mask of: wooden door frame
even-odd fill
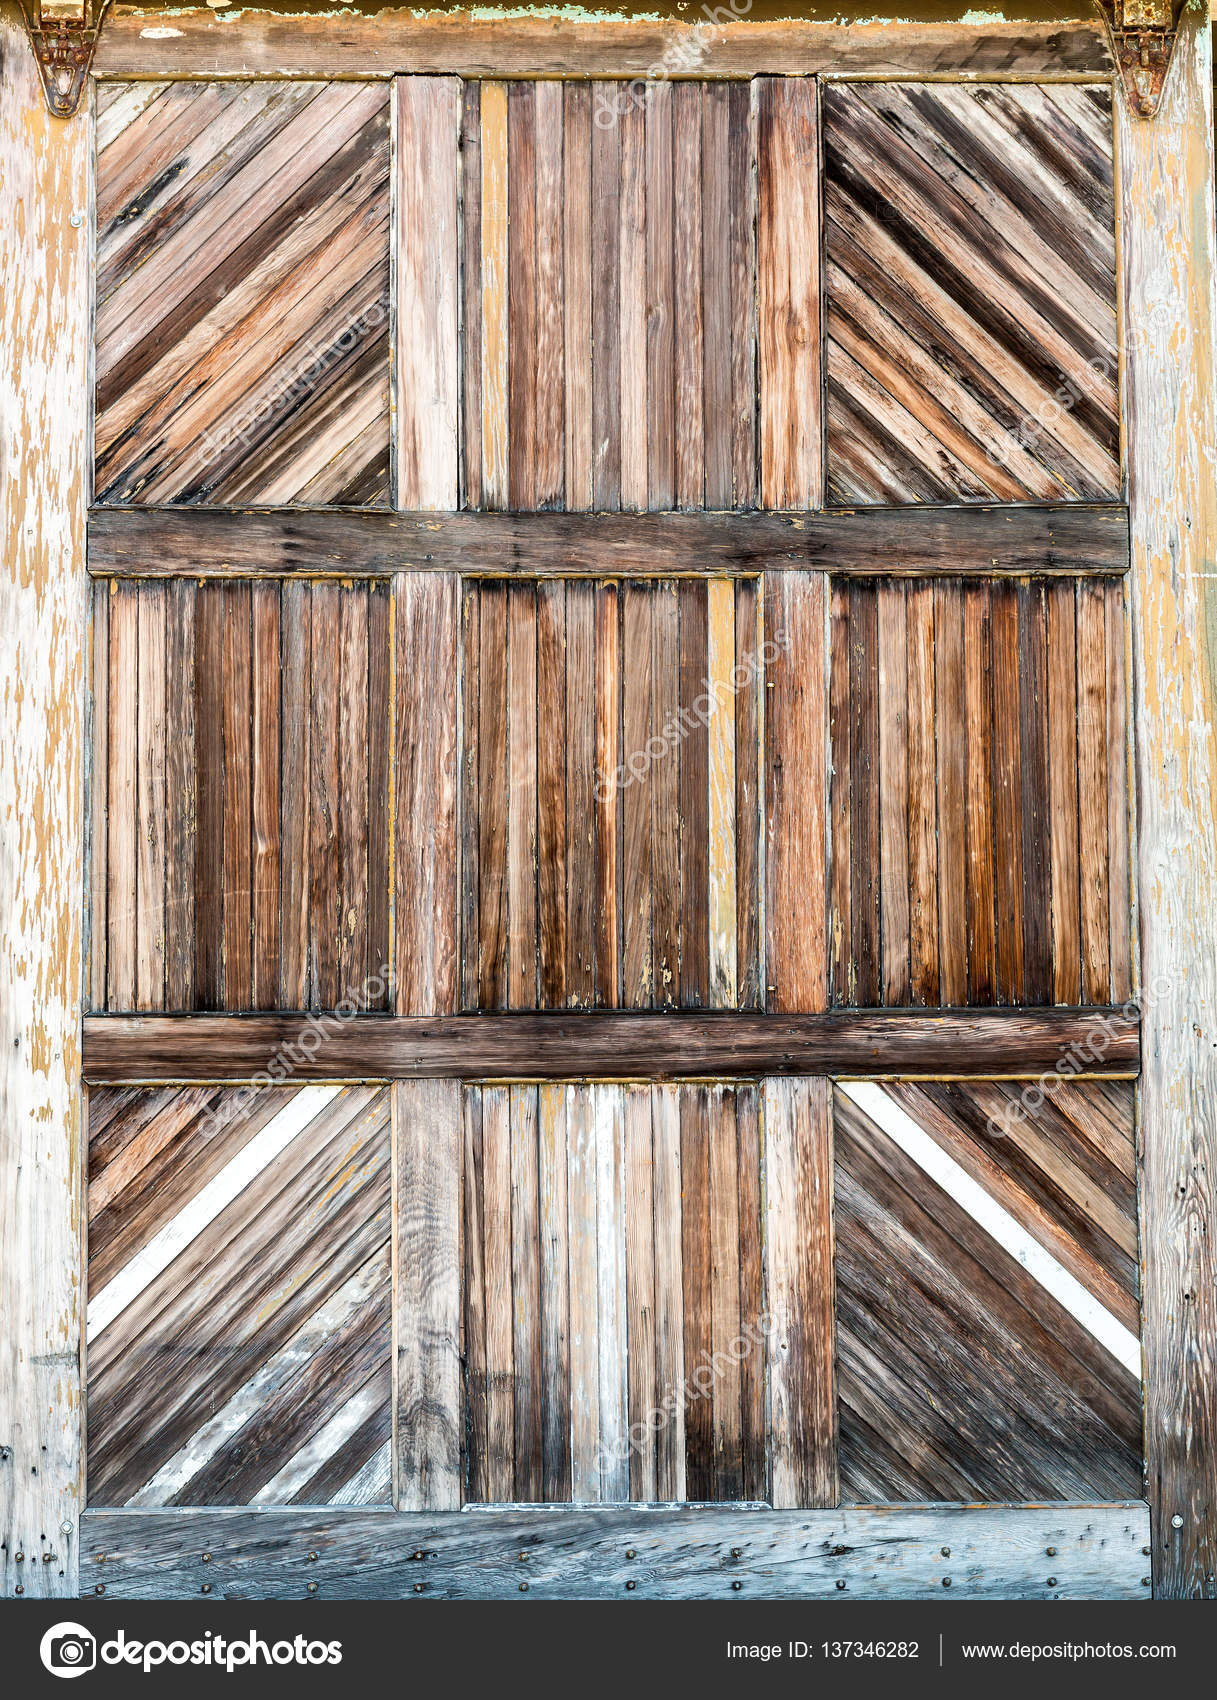
[[[857,1594],[923,1596],[944,1585],[946,1545],[989,1598],[1150,1592],[1137,1570],[1150,1548],[1155,1598],[1217,1595],[1217,1056],[1209,1029],[1217,1006],[1215,787],[1217,783],[1217,405],[1211,25],[1206,4],[1190,0],[1160,116],[1133,120],[1116,96],[1126,424],[1132,547],[1130,601],[1143,1060],[1139,1091],[1147,1471],[1150,1507],[883,1507],[800,1513],[511,1511],[479,1515],[262,1511],[83,1514],[82,878],[88,645],[85,533],[89,489],[92,123],[51,119],[14,7],[0,10],[0,165],[23,197],[21,236],[0,256],[3,326],[0,390],[9,408],[0,456],[5,537],[0,758],[0,932],[6,997],[0,1009],[0,1597],[185,1597],[200,1592],[202,1552],[213,1597],[305,1597],[311,1582],[331,1597],[516,1594],[525,1539],[533,1594],[615,1594],[644,1573],[651,1597],[712,1597],[739,1582],[761,1597],[835,1597],[842,1580]],[[699,31],[682,24],[421,21],[402,13],[343,21],[205,12],[116,16],[102,35],[98,76],[387,76],[399,73],[644,76],[676,42],[690,56],[683,74],[1106,80],[1110,70],[1099,25],[734,25]],[[899,1560],[885,1566],[868,1550],[879,1533]],[[1047,1589],[1045,1547],[1055,1547],[1056,1588]]]

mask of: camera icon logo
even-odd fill
[[[72,1678],[94,1668],[96,1661],[96,1640],[89,1630],[77,1623],[61,1622],[49,1629],[40,1642],[40,1656],[44,1667],[58,1677]]]

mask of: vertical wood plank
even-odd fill
[[[741,1245],[739,1152],[736,1119],[736,1095],[733,1089],[718,1083],[709,1089],[709,1187],[711,1348],[715,1374],[712,1413],[713,1496],[720,1501],[737,1499],[743,1496],[741,1331]]]
[[[75,1598],[79,1593],[77,1528],[81,1497],[80,1268],[82,1095],[80,1089],[79,1012],[82,977],[84,646],[86,641],[85,512],[87,497],[91,126],[87,112],[68,124],[49,115],[28,40],[13,8],[0,15],[0,168],[8,204],[22,213],[9,220],[0,260],[0,519],[5,543],[0,578],[0,948],[5,996],[0,1003],[0,1244],[0,1313],[5,1319],[0,1385],[7,1453],[0,1475],[0,1596]]]
[[[669,1009],[680,1001],[680,742],[673,735],[680,709],[680,619],[677,583],[660,581],[652,589],[652,648],[651,671],[652,706],[651,737],[661,740],[666,753],[650,767],[647,776],[651,813],[650,823],[652,887],[651,918],[655,1005]]]
[[[622,590],[623,649],[622,710],[623,780],[620,799],[623,824],[622,853],[623,1005],[628,1008],[651,1008],[654,1001],[651,907],[655,880],[651,859],[651,820],[653,767],[642,768],[652,723],[652,618],[655,592],[646,584],[626,583]]]
[[[409,510],[451,510],[457,508],[459,380],[458,313],[459,245],[458,188],[461,82],[455,77],[403,76],[395,78],[397,195],[396,200],[396,506]]]
[[[591,135],[591,221],[590,232],[591,336],[592,481],[593,505],[597,511],[617,511],[621,503],[620,224],[620,125],[595,123]],[[615,99],[614,85],[597,83],[592,88],[594,110]]]
[[[938,888],[940,955],[939,1002],[945,1006],[962,1006],[967,1000],[967,911],[959,896],[966,890],[966,711],[961,587],[941,582],[934,587],[934,647],[938,806]]]
[[[251,724],[252,601],[249,583],[237,583],[227,587],[223,649],[224,862],[223,866],[223,1007],[242,1011],[250,1007],[252,998],[252,775]],[[337,691],[328,701],[330,736],[337,736]],[[329,931],[333,933],[337,918],[336,903]],[[333,766],[335,803],[337,763]],[[336,668],[336,649],[331,651]]]
[[[593,506],[592,333],[592,253],[591,230],[592,182],[592,92],[586,83],[563,84],[563,266],[565,433],[565,505],[568,510],[587,510]]]
[[[543,1497],[543,1403],[547,1391],[542,1381],[541,1232],[538,1156],[538,1088],[532,1084],[508,1088],[510,1123],[510,1190],[513,1350],[515,1390],[514,1497],[519,1502],[537,1502]]]
[[[774,646],[766,677],[766,839],[767,851],[766,944],[768,1008],[777,1012],[822,1011],[827,1007],[828,977],[826,822],[828,715],[826,667],[826,579],[821,575],[773,574],[765,582],[767,644]]]
[[[281,956],[280,1008],[300,1010],[308,1007],[309,955],[307,853],[311,799],[310,780],[311,590],[307,583],[288,580],[282,587],[282,767],[280,792],[282,863],[280,942]],[[205,867],[208,850],[205,832],[204,797],[205,763],[201,749],[199,767],[199,860]],[[211,586],[200,588],[196,621],[201,633]],[[205,651],[200,641],[198,656],[201,676],[205,671]],[[206,936],[200,925],[200,948]]]
[[[369,873],[369,835],[374,830],[369,791],[369,585],[340,586],[339,619],[340,623],[339,768],[339,881],[338,989],[340,1000],[353,999],[361,1006],[368,977]],[[452,676],[449,666],[442,671],[446,687]]]
[[[508,935],[507,840],[508,816],[508,754],[507,589],[502,583],[484,582],[480,588],[480,655],[477,678],[479,701],[479,786],[476,794],[479,823],[478,855],[480,954],[478,1006],[484,1009],[505,1008],[508,995],[507,962]]]
[[[833,581],[829,589],[830,607],[828,713],[828,737],[830,757],[829,802],[830,806],[829,843],[831,998],[834,1007],[848,1006],[855,1001],[856,971],[852,933],[852,869],[854,858],[853,832],[850,692],[851,598],[849,582]],[[859,834],[859,853],[865,857],[868,848],[863,834]]]
[[[460,955],[461,1007],[466,1010],[477,1009],[480,992],[480,853],[482,782],[479,740],[481,664],[480,584],[466,580],[461,587],[461,644],[459,681],[461,757],[459,816],[460,820],[461,895],[460,900]]]
[[[656,1271],[651,1089],[647,1086],[628,1086],[623,1089],[626,1256],[626,1345],[628,1368],[629,1499],[653,1502],[657,1497],[656,1429],[651,1419],[658,1406],[656,1378]]]
[[[760,363],[761,506],[776,509],[818,507],[824,498],[820,406],[821,333],[820,328],[819,155],[815,81],[810,78],[764,78],[759,80],[758,146],[758,316]]]
[[[708,737],[709,797],[708,868],[709,894],[709,1000],[711,1007],[734,1009],[738,1002],[737,879],[737,700],[733,678],[736,650],[736,593],[732,580],[713,578],[706,584],[708,645],[707,693],[710,697]]]
[[[648,508],[647,283],[646,135],[645,105],[632,101],[619,118],[621,180],[619,206],[620,302],[620,367],[621,507],[630,511],[644,511]]]
[[[508,505],[514,511],[528,511],[537,507],[537,396],[536,183],[535,82],[514,81],[508,85]]]
[[[1051,856],[1047,730],[1047,669],[1044,585],[1034,583],[1019,585],[1020,729],[1022,780],[1024,991],[1025,1001],[1039,1005],[1052,1001],[1051,943]]]
[[[673,83],[665,80],[652,82],[647,89],[646,112],[647,434],[648,506],[654,511],[673,507],[675,486],[675,352],[673,208]]]
[[[883,1002],[890,1006],[902,1006],[910,1001],[909,934],[908,745],[907,645],[904,585],[892,584],[879,586],[876,618],[878,647],[880,828],[879,833]]]
[[[512,1249],[512,1188],[510,1103],[509,1087],[487,1086],[482,1089],[482,1207],[486,1332],[486,1400],[487,1418],[486,1469],[487,1498],[492,1501],[511,1501],[515,1495],[515,1399],[516,1379]]]
[[[310,774],[309,901],[310,1008],[332,1008],[342,995],[338,982],[339,646],[339,587],[335,582],[319,581],[312,588],[312,652],[309,709],[310,731]]]
[[[465,1369],[466,1405],[462,1436],[465,1497],[472,1503],[485,1503],[490,1497],[488,1446],[487,1281],[484,1216],[482,1087],[472,1086],[462,1092],[462,1192],[463,1202],[461,1260],[461,1346]]]
[[[739,1084],[734,1091],[738,1163],[738,1203],[741,1337],[747,1348],[741,1359],[740,1408],[741,1497],[753,1501],[767,1498],[766,1381],[764,1335],[765,1296],[761,1172],[761,1090],[755,1083]]]
[[[723,509],[732,507],[734,428],[732,397],[732,233],[731,207],[730,86],[723,83],[706,83],[703,92],[702,199],[702,285],[704,320],[704,395],[705,449],[704,500],[706,508]]]
[[[624,1087],[606,1084],[593,1087],[596,1151],[599,1386],[601,1499],[608,1504],[629,1499],[627,1298],[625,1266],[626,1234],[624,1155]]]
[[[682,580],[677,587],[680,619],[680,699],[687,730],[680,746],[680,778],[681,958],[680,1003],[684,1008],[705,1008],[710,995],[709,970],[709,743],[705,686],[708,660],[708,617],[707,586],[695,580]]]
[[[743,579],[735,585],[735,746],[736,910],[736,995],[740,1008],[764,1008],[761,955],[761,800],[763,796],[761,706],[764,674],[761,583],[758,579]]]
[[[398,1467],[397,1508],[412,1511],[458,1510],[461,1503],[461,1236],[460,1232],[462,1127],[461,1087],[451,1081],[408,1081],[393,1085],[396,1192],[395,1384]]]
[[[462,237],[462,276],[459,282],[458,308],[460,316],[458,352],[461,356],[462,404],[460,469],[462,506],[474,510],[484,507],[482,420],[483,331],[482,320],[482,253],[481,82],[468,80],[461,83],[460,221]]]
[[[712,1257],[710,1216],[709,1087],[692,1083],[680,1089],[680,1164],[682,1203],[683,1336],[684,1380],[688,1390],[685,1409],[686,1491],[689,1500],[708,1501],[714,1498],[713,1413],[715,1392],[712,1365]]]
[[[1106,1003],[1110,988],[1108,861],[1108,752],[1106,652],[1106,622],[1103,588],[1079,582],[1077,606],[1079,807],[1080,811],[1080,897],[1083,999],[1088,1003]]]
[[[1051,583],[1046,587],[1050,844],[1052,891],[1052,1001],[1061,1005],[1080,1004],[1080,951],[1076,649],[1075,584]]]
[[[595,747],[594,772],[597,777],[595,817],[595,881],[596,925],[594,986],[595,1002],[602,1007],[616,1006],[620,994],[619,829],[622,793],[609,780],[621,760],[619,736],[621,687],[620,682],[619,595],[617,584],[606,582],[596,586],[595,615]]]
[[[908,652],[908,804],[910,947],[910,981],[913,1004],[934,1006],[939,1000],[938,831],[934,710],[934,593],[932,584],[909,585],[906,603],[906,629]]]
[[[507,877],[508,889],[507,1006],[519,1009],[534,1008],[537,1000],[537,749],[536,686],[537,664],[536,593],[531,583],[508,588],[508,776]]]
[[[538,1089],[538,1162],[541,1235],[540,1252],[540,1299],[542,1419],[542,1497],[547,1503],[571,1500],[571,1444],[570,1246],[568,1208],[568,1136],[566,1107],[571,1088],[544,1082]]]
[[[881,882],[876,860],[881,828],[880,765],[880,738],[877,663],[877,600],[869,586],[850,586],[850,640],[849,669],[851,854],[849,861],[852,958],[856,964],[855,1000],[863,1007],[881,1003]]]
[[[601,1498],[600,1420],[599,1277],[596,1252],[598,1228],[595,1096],[597,1089],[584,1084],[567,1088],[569,1294],[571,1438],[571,1496],[575,1503],[598,1503]]]
[[[110,720],[107,739],[108,775],[107,1007],[113,1010],[134,1009],[136,992],[136,918],[138,861],[138,597],[118,586],[111,599],[108,703]]]
[[[142,582],[138,587],[138,649],[137,714],[138,812],[136,942],[136,1005],[143,1010],[163,1010],[165,1002],[166,893],[165,860],[167,727],[166,722],[166,586]]]
[[[226,585],[208,584],[199,588],[196,604],[195,701],[197,816],[194,898],[196,937],[196,1007],[203,1010],[223,1007],[223,887],[225,787],[222,690]],[[293,822],[299,834],[306,832],[309,799],[307,716],[309,677],[309,587],[293,585],[303,618],[293,623],[292,642],[285,659],[284,712],[290,703],[303,723],[304,738],[287,743],[295,759],[284,771],[284,792],[300,799]],[[285,952],[285,971],[299,967],[299,980],[294,975],[286,986],[284,1008],[307,1008],[307,954],[304,840],[297,838],[284,862],[294,878],[290,889],[285,885],[285,923],[288,891],[293,899],[291,943],[300,943],[299,964]],[[114,727],[111,731],[111,791],[112,831],[116,815]],[[111,915],[114,910],[112,849]],[[112,607],[112,653],[116,607]],[[292,730],[299,737],[300,725],[294,722]]]
[[[994,890],[992,661],[989,585],[973,584],[964,589],[965,712],[967,722],[966,781],[967,849],[968,996],[971,1003],[989,1006],[996,1001]]]
[[[563,84],[559,81],[540,81],[535,90],[536,169],[536,454],[535,489],[537,507],[544,509],[563,508],[565,489],[564,460],[565,409],[564,404],[564,311]]]
[[[1024,985],[1022,906],[1023,894],[1023,850],[1021,828],[1022,781],[1019,728],[1018,610],[1015,590],[1011,586],[994,584],[990,588],[993,683],[993,734],[995,914],[997,993],[999,1003],[1016,1004],[1022,1002]]]
[[[481,83],[480,140],[481,195],[480,216],[481,246],[481,381],[482,505],[489,510],[502,510],[508,503],[508,434],[509,287],[508,272],[508,85],[486,80]]]
[[[596,883],[595,879],[597,818],[596,726],[596,586],[588,582],[570,582],[566,588],[567,634],[566,689],[567,764],[566,839],[569,861],[567,876],[567,955],[566,974],[567,1004],[587,1008],[594,1002],[596,951]]]
[[[675,375],[675,504],[680,509],[702,508],[705,498],[704,455],[702,247],[702,86],[695,82],[676,82],[673,92],[674,153],[673,184]]]
[[[537,893],[538,995],[541,1008],[562,1008],[566,1001],[567,916],[566,911],[567,852],[566,777],[567,742],[550,731],[566,724],[566,587],[562,582],[550,580],[537,585],[537,727],[543,729],[537,741]]]
[[[656,1444],[656,1496],[662,1501],[674,1501],[686,1498],[686,1456],[684,1384],[683,1230],[680,1103],[684,1088],[657,1084],[651,1088],[653,1149],[656,1385],[664,1416]]]
[[[88,901],[85,917],[89,943],[89,1009],[102,1012],[107,1006],[107,902],[108,852],[109,610],[112,580],[94,580],[89,587],[89,665],[88,763],[90,855]]]
[[[1126,367],[1132,555],[1130,583],[1138,812],[1137,859],[1142,984],[1154,993],[1143,1014],[1143,1066],[1139,1086],[1143,1244],[1147,1249],[1143,1302],[1147,1448],[1155,1598],[1211,1598],[1217,1569],[1217,1223],[1217,1057],[1212,1044],[1211,1013],[1217,1001],[1217,955],[1212,946],[1217,908],[1213,791],[1217,772],[1214,696],[1212,561],[1217,554],[1217,493],[1212,474],[1216,443],[1213,79],[1210,23],[1206,7],[1185,8],[1162,107],[1153,121],[1134,119],[1116,102],[1125,321],[1130,329]]]
[[[393,840],[395,761],[395,618],[397,589],[393,583],[373,583],[365,588],[368,636],[367,700],[368,704],[368,746],[366,756],[368,778],[367,921],[369,984],[368,1006],[386,1010],[394,1007],[393,875],[395,858]],[[454,659],[447,687],[457,693],[457,704],[448,704],[449,713],[459,716],[459,657]],[[451,974],[453,987],[457,984],[460,966],[454,965]],[[456,882],[456,849],[452,849],[453,877]],[[454,955],[459,950],[459,940],[453,944]],[[459,813],[459,798],[453,803]],[[453,897],[453,914],[458,905]]]
[[[753,83],[729,84],[731,339],[732,363],[732,482],[734,507],[751,508],[757,504],[756,251],[755,108]]]
[[[1107,722],[1108,773],[1107,777],[1110,944],[1110,997],[1114,1003],[1124,1003],[1132,994],[1131,938],[1130,933],[1131,895],[1125,646],[1126,642],[1123,582],[1107,587],[1105,599],[1106,629]]]
[[[272,583],[256,583],[252,589],[251,773],[252,794],[252,844],[251,867],[252,899],[252,1007],[263,1010],[277,1008],[279,989],[281,845],[280,833],[281,681],[280,585]]]
[[[774,1509],[835,1505],[838,1491],[835,1434],[831,1131],[830,1084],[823,1078],[791,1078],[764,1082],[764,1119],[767,1287],[770,1321],[769,1339],[771,1496]]]

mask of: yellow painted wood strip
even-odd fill
[[[482,233],[482,415],[483,505],[492,511],[508,507],[508,216],[507,85],[500,82],[484,82],[481,95]]]
[[[707,692],[712,701],[709,711],[709,814],[710,997],[711,1007],[734,1008],[738,1001],[737,948],[737,882],[735,700],[735,587],[730,579],[716,578],[708,581],[708,669]]]

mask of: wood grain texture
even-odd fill
[[[1127,997],[1131,918],[1126,862],[1128,791],[1125,741],[1107,736],[1108,719],[1121,728],[1125,687],[1123,647],[1106,633],[1122,633],[1122,590],[1090,581],[1014,584],[965,580],[912,585],[852,583],[833,597],[833,651],[850,660],[832,675],[832,936],[842,959],[834,980],[835,1004],[1101,1004]],[[877,717],[880,762],[869,761],[875,733],[863,731]],[[873,967],[877,947],[887,967],[881,989]]]
[[[765,1256],[770,1348],[769,1365],[771,1500],[776,1509],[836,1504],[838,1491],[834,1373],[834,1260],[831,1204],[833,1167],[830,1084],[826,1079],[767,1080],[764,1090],[765,1154]]]
[[[88,109],[70,126],[50,117],[23,25],[14,8],[0,12],[0,169],[14,214],[0,260],[0,512],[4,549],[0,584],[0,940],[4,995],[0,1007],[0,1229],[5,1247],[0,1284],[5,1346],[0,1362],[3,1456],[0,1466],[0,1594],[10,1601],[19,1587],[31,1598],[73,1597],[77,1589],[77,1530],[81,1498],[81,1143],[79,1015],[85,947],[81,904],[89,601],[83,578],[87,478],[90,150]]]
[[[440,578],[411,574],[397,582],[395,600],[396,675],[393,717],[396,746],[394,786],[395,1010],[399,1015],[453,1013],[459,1006],[459,780],[457,768],[460,737],[459,660],[460,582],[454,574]],[[380,719],[388,719],[388,704],[374,700],[370,711]],[[373,827],[383,832],[386,819],[378,817]]]
[[[465,1144],[464,1244],[481,1250],[482,1279],[467,1259],[463,1311],[465,1420],[464,1492],[467,1501],[580,1502],[764,1499],[766,1476],[764,1436],[755,1426],[766,1353],[760,1257],[741,1250],[760,1245],[760,1121],[756,1086],[569,1085],[467,1088],[464,1121],[481,1136]]]
[[[88,1479],[91,1504],[387,1503],[390,1497],[391,1401],[390,1149],[388,1093],[370,1088],[306,1087],[298,1090],[201,1088],[92,1096],[90,1143]]]
[[[337,33],[329,21],[250,14],[232,18],[193,7],[180,11],[116,17],[98,49],[97,74],[102,77],[243,76],[382,76],[410,72],[471,77],[643,77],[670,52],[679,64],[694,58],[699,76],[745,78],[762,74],[811,76],[822,73],[870,76],[975,75],[999,78],[1108,78],[1112,70],[1103,26],[1088,15],[1062,22],[901,23],[875,22],[847,25],[799,20],[729,20],[717,24],[709,40],[703,25],[675,18],[577,17],[482,17],[469,10],[448,15],[387,8],[372,16],[347,18]],[[174,37],[147,34],[160,26],[179,31]]]
[[[765,629],[776,655],[767,659],[764,715],[766,810],[766,1007],[772,1011],[821,1010],[828,1006],[827,841],[828,698],[827,653],[828,594],[823,576],[765,578]]]
[[[1145,1599],[1143,1547],[1149,1518],[1142,1502],[1118,1505],[849,1507],[798,1513],[731,1509],[637,1510],[549,1508],[415,1518],[392,1513],[198,1512],[190,1518],[190,1543],[184,1552],[180,1514],[91,1511],[84,1516],[86,1581],[102,1573],[108,1595],[118,1599],[183,1599],[196,1596],[204,1579],[222,1599],[301,1598],[314,1579],[323,1598],[409,1600],[421,1579],[425,1598],[621,1598],[628,1580],[642,1599],[733,1599],[840,1600],[843,1581],[848,1599],[939,1599],[949,1576],[953,1599]],[[519,1593],[520,1550],[529,1551],[529,1595]],[[1054,1546],[1050,1586],[1043,1556]]]
[[[1214,912],[1213,791],[1215,772],[1212,560],[1217,550],[1217,502],[1211,472],[1214,424],[1214,180],[1211,27],[1202,6],[1185,11],[1170,85],[1158,118],[1144,126],[1119,114],[1118,136],[1124,252],[1124,308],[1129,328],[1141,327],[1128,352],[1129,459],[1134,561],[1130,590],[1138,810],[1137,872],[1142,971],[1153,1054],[1139,1097],[1145,1248],[1146,1425],[1156,1598],[1213,1597],[1217,1570],[1217,1450],[1213,1430],[1217,1368],[1214,1262],[1217,1222],[1213,1185],[1217,1140],[1208,1011],[1217,995],[1211,939]]]
[[[691,82],[675,87],[597,81],[588,87],[519,81],[483,84],[481,104],[465,103],[463,204],[476,204],[476,220],[466,230],[465,313],[481,369],[480,410],[465,406],[463,507],[526,511],[751,508],[755,503],[754,458],[743,449],[755,419],[751,104]],[[733,169],[741,204],[730,204]]]
[[[725,1008],[739,1001],[741,975],[754,1004],[760,964],[740,951],[759,940],[759,812],[735,810],[735,762],[741,725],[756,738],[761,669],[735,660],[736,607],[747,582],[723,578],[668,587],[649,582],[583,584],[466,581],[465,628],[479,630],[477,658],[466,643],[464,738],[469,755],[463,765],[464,1008],[705,1007],[711,1002],[711,956],[717,967],[713,1001]],[[741,887],[739,868],[751,869],[753,885]]]
[[[148,599],[148,585],[116,585],[107,599],[108,689],[94,700],[94,724],[106,714],[106,769],[95,773],[96,807],[106,809],[105,837],[95,848],[93,978],[110,1009],[210,1009],[390,1007],[389,874],[389,586],[361,584],[199,584],[187,579],[164,584],[164,598]],[[399,858],[404,914],[415,918],[403,1008],[425,1012],[455,1008],[453,926],[439,924],[446,844],[450,910],[455,904],[454,727],[439,715],[430,717],[428,737],[399,751],[405,795],[434,811],[409,815],[410,830],[426,829],[421,847],[406,834]],[[426,641],[428,669],[445,628],[455,627],[453,582],[429,578],[402,587],[414,642]],[[409,646],[403,639],[402,668],[411,680]]]
[[[395,81],[396,137],[396,341],[395,506],[410,510],[452,510],[458,505],[459,331],[459,157],[458,150],[461,85],[455,77],[423,78],[402,77]]]
[[[293,1050],[295,1073],[306,1079],[480,1078],[561,1080],[574,1072],[586,1077],[624,1079],[816,1074],[917,1076],[973,1075],[981,1064],[988,1075],[1034,1076],[1065,1061],[1081,1074],[1135,1074],[1139,1063],[1139,1021],[1126,1010],[1045,1010],[831,1012],[804,1015],[710,1012],[655,1014],[627,1011],[363,1019],[323,1022],[326,1044],[316,1057]],[[299,1019],[266,1015],[241,1017],[87,1017],[84,1024],[84,1068],[89,1081],[251,1079],[299,1040]]]
[[[796,515],[707,513],[630,515],[468,513],[420,517],[384,511],[288,511],[204,509],[189,513],[95,508],[89,518],[89,568],[96,574],[195,576],[387,576],[402,570],[426,569],[496,576],[707,576],[820,567],[841,575],[916,576],[969,575],[1117,575],[1128,571],[1127,509],[1112,504],[1069,506],[859,508]]]
[[[1099,89],[882,83],[828,88],[824,114],[827,337],[827,489],[834,502],[1102,499],[1120,492],[1111,96]]]
[[[251,501],[387,505],[390,479],[389,220],[389,91],[379,84],[231,82],[203,89],[172,83],[97,152],[95,491],[102,502],[147,504]],[[99,103],[122,102],[123,86],[110,84]]]
[[[817,508],[823,501],[821,394],[820,208],[819,204],[820,152],[817,84],[809,79],[786,77],[761,80],[758,91],[758,319],[760,350],[761,506],[779,509]]]
[[[841,1493],[846,1500],[953,1498],[990,1501],[1136,1492],[1142,1476],[1140,1382],[1092,1319],[1116,1317],[1136,1347],[1138,1274],[1132,1088],[1057,1083],[1028,1109],[1028,1093],[995,1084],[889,1084],[879,1100],[884,1117],[894,1104],[928,1143],[929,1159],[893,1137],[841,1087],[834,1097]],[[1040,1264],[998,1240],[984,1213],[995,1206],[1024,1238],[1066,1270],[1086,1299],[1044,1286]],[[945,1155],[959,1181],[933,1174],[926,1162]]]
[[[396,1236],[395,1373],[397,1484],[395,1502],[401,1511],[458,1510],[461,1503],[461,1261],[462,1119],[459,1087],[453,1082],[404,1082],[393,1087],[392,1117],[395,1157],[394,1231]]]

